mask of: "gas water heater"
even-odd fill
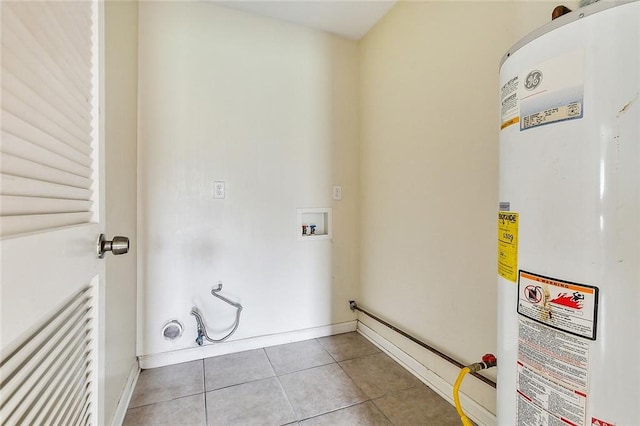
[[[556,19],[516,44],[504,57],[500,70],[500,97],[498,253],[498,373],[497,416],[499,426],[592,425],[640,426],[640,1],[599,2],[579,9]]]

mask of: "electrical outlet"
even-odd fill
[[[214,181],[214,198],[217,199],[224,199],[225,197],[225,182],[223,181]]]
[[[332,190],[334,200],[341,200],[342,198],[342,190],[341,186],[333,186],[333,192]]]

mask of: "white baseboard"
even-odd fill
[[[453,385],[449,383],[399,348],[395,345],[361,322],[358,322],[357,329],[358,332],[394,359],[401,365],[452,405],[454,405],[452,394],[453,390]],[[481,405],[461,392],[460,395],[460,400],[466,415],[477,424],[483,426],[495,426],[497,422],[496,416]]]
[[[231,341],[215,344],[206,344],[202,346],[156,354],[140,356],[139,361],[141,369],[147,369],[165,366],[221,355],[289,343],[337,334],[355,331],[357,327],[357,321],[351,321],[342,323],[294,331]]]
[[[113,426],[120,426],[122,425],[131,399],[140,373],[140,368],[136,359],[132,366],[115,411],[111,424]]]

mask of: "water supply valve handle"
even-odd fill
[[[486,366],[486,368],[490,368],[496,366],[497,364],[497,359],[495,355],[493,354],[486,354],[482,357],[482,361]]]

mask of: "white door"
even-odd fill
[[[19,2],[3,1],[1,5],[2,23],[2,103],[0,157],[0,255],[1,264],[0,299],[0,423],[5,424],[102,424],[103,350],[103,261],[96,256],[96,242],[102,227],[99,155],[101,135],[100,104],[100,46],[101,14],[96,2]]]

